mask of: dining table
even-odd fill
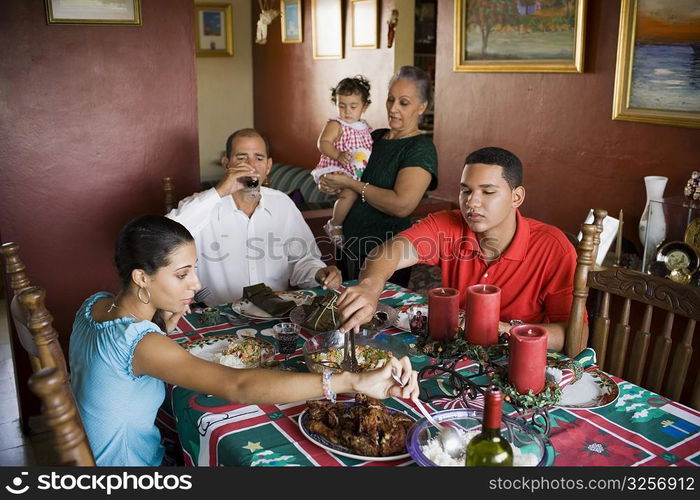
[[[547,408],[550,453],[545,465],[562,466],[700,466],[700,412],[621,378],[601,372],[590,355],[584,369],[611,384],[610,397],[598,404],[571,404]],[[235,404],[220,398],[177,386],[168,386],[167,397],[159,414],[158,423],[164,433],[176,434],[187,466],[415,466],[410,456],[386,460],[352,458],[332,452],[307,438],[299,427],[299,417],[307,407],[306,401],[283,404]],[[237,313],[230,303],[216,307],[241,321],[229,322],[226,314],[215,324],[205,324],[201,314],[188,314],[181,319],[176,330],[168,336],[183,347],[228,333],[260,338],[276,346],[273,325],[285,320],[253,318]],[[425,406],[433,411],[478,405],[467,398],[456,397],[446,375],[434,374],[420,381],[422,392],[431,396]],[[410,305],[427,303],[426,296],[387,282],[379,301],[389,307],[406,309]],[[391,325],[382,332],[407,342],[413,369],[418,370],[435,365],[436,360],[415,348],[417,338],[410,331]],[[383,400],[386,406],[418,420],[423,417],[412,401],[395,398]],[[297,371],[307,371],[301,347],[313,334],[302,328],[295,351],[288,361]],[[465,356],[452,367],[462,375],[478,372],[479,364]],[[518,409],[506,403],[503,414],[518,417]],[[310,297],[327,292],[319,288],[302,291]],[[339,401],[352,399],[351,395],[339,395]],[[275,348],[276,359],[281,360],[284,356]],[[341,289],[354,283],[345,281]],[[549,353],[562,359],[563,354]]]

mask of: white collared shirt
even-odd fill
[[[205,301],[211,304],[224,304],[240,298],[244,287],[262,282],[274,290],[287,290],[290,286],[307,287],[319,286],[314,277],[318,269],[326,267],[320,257],[320,252],[311,231],[293,201],[283,192],[262,186],[260,202],[250,218],[238,208],[232,196],[220,197],[215,188],[195,194],[182,200],[167,216],[185,226],[193,235],[197,248],[198,263],[197,272],[203,287],[209,288],[212,292]]]

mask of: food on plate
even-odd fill
[[[274,355],[274,349],[272,345],[263,340],[252,337],[232,340],[227,347],[222,353],[215,354],[213,360],[223,365],[235,368],[247,368],[258,367],[262,363]]]
[[[355,353],[360,371],[370,370],[383,367],[393,355],[392,352],[368,345],[355,346]],[[344,356],[344,351],[342,347],[332,347],[327,350],[310,354],[309,357],[314,361],[320,364],[334,368],[339,368]]]
[[[309,416],[307,426],[310,431],[323,437],[330,442],[347,448],[359,455],[370,457],[380,457],[400,454],[405,452],[405,440],[407,432],[414,422],[410,417],[399,412],[392,412],[380,401],[358,393],[355,399],[357,405],[351,405],[320,400],[307,400]]]
[[[274,317],[285,317],[296,305],[295,301],[282,299],[269,287],[262,283],[258,284],[249,286],[243,288],[243,294],[242,299],[249,301],[267,313]]]
[[[311,303],[303,306],[305,314],[305,318],[301,326],[314,331],[323,332],[334,330],[338,328],[339,324],[339,314],[337,310],[336,302],[338,295],[334,291],[330,291],[324,295],[315,297]],[[381,311],[377,311],[371,320],[360,327],[371,330],[376,329],[388,319],[387,313]]]

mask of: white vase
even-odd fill
[[[655,204],[650,211],[650,201],[661,201],[669,177],[659,176],[645,176],[646,200],[645,207],[639,222],[639,235],[640,241],[644,249],[643,268],[646,270],[656,248],[664,239],[666,235],[666,224],[662,204]]]

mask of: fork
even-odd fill
[[[211,290],[206,287],[204,287],[195,293],[193,298],[195,303],[203,304],[206,308],[207,304],[203,301],[211,294]]]

